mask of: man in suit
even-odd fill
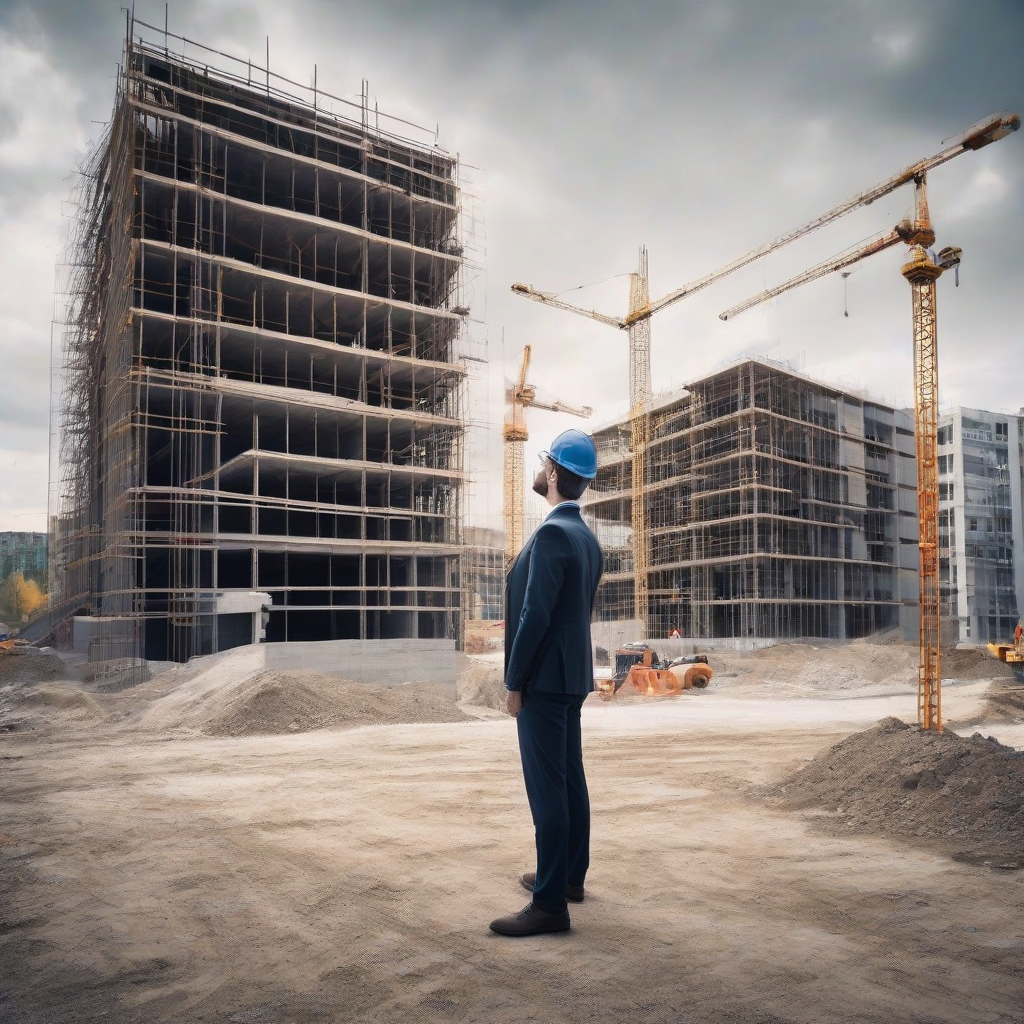
[[[578,500],[598,471],[593,439],[577,430],[567,430],[555,439],[532,486],[552,509],[508,570],[505,599],[505,682],[508,713],[515,716],[526,788],[535,828],[537,855],[537,872],[520,875],[520,883],[534,894],[531,903],[520,912],[491,922],[490,928],[501,935],[518,936],[565,931],[571,927],[566,901],[582,902],[589,859],[590,806],[582,759],[580,719],[581,706],[594,685],[590,627],[591,614],[604,563],[600,546],[582,518]]]

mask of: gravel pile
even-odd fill
[[[7,653],[0,653],[0,685],[26,683],[35,683],[68,677],[68,671],[60,657],[54,654],[43,652],[31,647],[21,647]]]

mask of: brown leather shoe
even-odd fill
[[[577,903],[582,903],[585,898],[585,889],[581,886],[577,886],[567,885],[564,896],[567,901]],[[533,892],[536,880],[536,872],[527,872],[519,875],[518,879],[521,885],[528,891]]]
[[[537,907],[531,901],[521,912],[497,919],[490,923],[490,929],[499,934],[511,937],[522,937],[548,933],[564,932],[570,930],[570,918],[567,910],[557,914],[544,911]]]

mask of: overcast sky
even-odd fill
[[[488,465],[478,458],[477,515],[500,519],[500,380],[527,341],[534,345],[533,381],[555,397],[596,408],[595,422],[607,422],[626,407],[626,345],[623,333],[512,296],[513,280],[558,292],[589,284],[565,297],[621,316],[639,245],[649,248],[652,297],[668,292],[941,148],[943,141],[993,111],[1024,108],[1024,2],[944,0],[765,0],[629,4],[599,2],[387,2],[171,0],[170,30],[262,64],[269,35],[271,69],[309,83],[316,63],[320,87],[357,100],[363,77],[381,109],[440,130],[440,145],[461,155],[483,212],[478,231],[487,262],[471,293],[476,335],[489,339],[492,382],[487,402],[476,403],[494,422]],[[111,113],[125,18],[118,0],[0,4],[0,529],[45,529],[50,349],[54,272],[62,246],[75,168]],[[716,315],[737,301],[895,223],[910,210],[911,193],[904,189],[657,316],[652,329],[654,388],[667,391],[744,351],[800,362],[805,372],[903,405],[913,401],[909,289],[899,274],[902,249],[875,256],[848,278],[848,319],[838,276],[807,286],[725,324]],[[939,282],[940,377],[942,402],[1008,411],[1024,406],[1024,332],[1019,308],[1024,262],[1024,132],[933,172],[929,192],[939,246],[956,244],[965,250],[959,290],[948,275]],[[570,420],[535,413],[528,461]],[[139,0],[136,16],[162,25],[165,4]]]

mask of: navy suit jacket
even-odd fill
[[[590,627],[592,610],[603,567],[603,556],[597,539],[584,522],[577,506],[567,504],[554,510],[538,528],[510,567],[505,590],[505,687],[510,690],[534,689],[547,692],[584,695],[593,690],[593,666]]]

